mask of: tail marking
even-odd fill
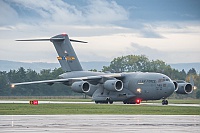
[[[58,60],[75,60],[75,57],[66,56],[68,57],[63,56],[65,57],[57,57]]]

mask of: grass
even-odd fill
[[[41,104],[37,105],[21,104],[0,104],[0,115],[53,115],[82,114],[115,114],[119,115],[123,114],[130,115],[200,115],[200,107],[186,107],[180,106],[182,107],[176,106],[159,106],[139,105],[122,105],[112,104],[114,105],[106,104],[56,104]]]
[[[160,104],[162,106],[142,105],[127,105],[111,104],[113,105],[107,104],[55,104],[41,104],[37,105],[21,104],[10,104],[2,103],[4,104],[0,104],[0,115],[49,115],[70,114],[114,114],[143,115],[200,115],[200,107],[196,107],[174,106],[163,106]],[[200,104],[200,99],[168,99],[169,103],[180,104]],[[67,98],[61,99],[50,99],[36,98],[37,100],[42,101],[53,101],[74,102],[88,102],[92,100],[90,99],[70,99],[72,98],[66,99]],[[19,100],[26,101],[33,100],[32,98],[30,99],[25,98],[23,99],[5,99],[8,100]],[[149,103],[161,103],[161,99],[156,101],[147,101]]]

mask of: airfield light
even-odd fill
[[[66,33],[62,33],[62,36],[67,36],[67,34]]]
[[[137,91],[139,93],[141,93],[142,89],[141,91],[141,88],[137,88],[136,92]]]
[[[197,88],[197,86],[193,86],[193,89],[196,90]]]
[[[32,105],[38,105],[38,100],[31,100],[28,102]]]
[[[11,84],[11,88],[14,88],[16,86],[13,84]]]
[[[136,104],[140,104],[141,102],[141,100],[140,99],[136,99]]]

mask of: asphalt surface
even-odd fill
[[[39,99],[38,103],[41,104],[96,104],[93,102],[72,102],[56,101],[40,101]],[[168,106],[185,106],[192,107],[190,106],[195,107],[200,107],[200,104],[170,104],[169,102]],[[0,103],[25,103],[29,104],[29,101],[21,101],[5,100],[0,100]],[[141,105],[145,105],[156,106],[160,106],[163,104],[159,103],[147,103],[143,102],[142,104],[141,102]],[[135,104],[124,104],[121,102],[114,102],[113,104],[126,105],[126,106],[128,105],[132,105],[132,106]]]
[[[134,132],[139,133],[149,132],[156,133],[169,133],[167,132],[176,133],[189,133],[187,132],[196,133],[200,132],[200,115],[189,115],[191,116],[185,115],[155,115],[0,115],[0,133],[8,133],[12,132],[19,133],[31,133],[35,132],[46,133],[46,132],[51,133],[59,132],[74,133],[100,133],[104,132],[108,133],[112,132],[119,133],[130,133]]]
[[[179,133],[187,132],[198,133],[200,132],[200,115],[183,115],[185,116],[177,115],[0,115],[0,133],[8,133],[13,132],[18,133],[18,132],[22,133],[41,132],[39,133],[47,132],[51,133],[58,132],[62,132],[79,133],[77,132],[87,133],[117,132],[129,133],[132,132],[149,132],[156,133],[160,132],[164,133],[168,132]],[[70,103],[77,104],[96,104],[93,102],[74,102],[52,101],[39,101],[39,104],[72,104]],[[29,101],[0,100],[0,103],[29,103]],[[200,107],[200,104],[169,104],[169,106],[195,106]],[[160,106],[162,103],[140,103],[152,106]],[[125,105],[120,102],[115,102],[114,104]]]

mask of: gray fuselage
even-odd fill
[[[133,101],[137,99],[144,100],[154,100],[165,99],[171,95],[174,92],[175,88],[173,81],[167,76],[163,74],[157,73],[150,73],[137,72],[133,72],[129,73],[119,73],[123,76],[118,78],[123,82],[123,89],[120,91],[108,91],[108,90],[104,88],[103,82],[98,81],[98,84],[91,83],[90,90],[90,91],[84,94],[91,96],[94,101],[104,101],[109,98],[113,101],[124,101],[129,100]],[[86,77],[90,76],[107,75],[111,73],[108,73],[96,72],[84,71],[75,71],[71,72],[65,73],[59,76],[62,78],[67,78]]]

